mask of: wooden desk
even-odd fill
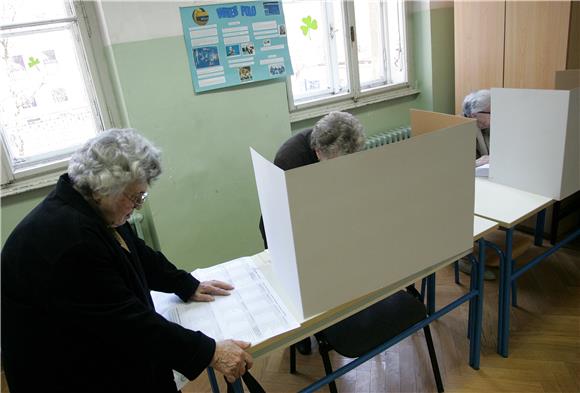
[[[523,191],[503,185],[491,182],[490,180],[482,178],[475,178],[475,204],[474,211],[475,215],[480,216],[498,222],[502,228],[512,228],[521,222],[543,210],[555,202],[552,199]]]
[[[433,266],[425,270],[414,274],[400,281],[391,284],[379,290],[373,292],[335,308],[300,322],[300,327],[277,336],[255,345],[249,350],[256,357],[262,356],[280,348],[285,348],[291,345],[324,329],[335,324],[389,296],[413,283],[451,263],[457,259],[470,253],[470,249],[443,262]],[[277,292],[292,313],[296,316],[297,314],[293,308],[292,303],[286,296],[281,286],[273,274],[268,252],[265,251],[252,257],[264,275],[272,286]]]
[[[474,216],[474,225],[473,232],[474,242],[484,237],[499,227],[499,224],[495,221],[490,220],[479,216]]]
[[[542,246],[542,239],[546,208],[555,203],[552,199],[491,182],[487,179],[476,178],[475,187],[475,214],[498,222],[499,226],[505,229],[506,235],[505,247],[500,264],[500,273],[498,311],[498,336],[497,351],[504,357],[508,357],[509,341],[510,311],[510,294],[513,305],[517,305],[517,291],[516,280],[525,272],[570,241],[580,235],[580,228],[574,232],[561,242],[527,263],[523,267],[516,269],[512,255],[513,243],[513,232],[516,225],[529,217],[537,214],[535,237],[535,245]]]
[[[287,347],[348,317],[391,295],[401,289],[429,275],[468,254],[472,251],[467,249],[465,252],[452,256],[445,261],[425,269],[397,282],[391,283],[383,288],[301,322],[299,327],[283,333],[252,346],[249,351],[256,358],[263,356],[273,351]],[[419,326],[415,326],[414,332],[431,322],[437,319],[468,301],[470,302],[470,314],[473,322],[470,322],[470,344],[469,363],[474,369],[479,369],[481,325],[483,304],[483,261],[477,264],[480,280],[478,279],[469,292],[448,305],[433,313]],[[296,312],[273,273],[268,250],[251,257],[271,285],[285,303],[291,312],[296,316]],[[474,241],[482,239],[485,234],[497,227],[497,223],[474,215],[474,222],[473,231]],[[337,378],[371,358],[385,349],[378,348],[338,369],[332,374],[333,378]],[[158,312],[162,312],[169,306],[165,297],[154,296],[154,301]],[[307,387],[304,391],[315,391],[329,382],[323,378],[317,382]],[[396,342],[403,339],[413,332],[402,333],[402,338],[395,338]],[[211,381],[214,372],[209,372]]]

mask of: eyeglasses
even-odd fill
[[[148,193],[146,192],[142,192],[137,194],[133,196],[130,196],[123,192],[123,194],[129,201],[133,203],[135,209],[139,210],[141,208],[148,197]]]

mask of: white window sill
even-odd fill
[[[383,93],[364,96],[360,97],[356,100],[351,97],[341,99],[335,102],[319,104],[315,103],[305,104],[290,113],[290,122],[297,122],[303,120],[322,116],[327,114],[332,111],[340,111],[362,107],[368,105],[391,100],[403,97],[418,95],[420,91],[412,87],[407,87],[405,88],[389,91]]]
[[[16,181],[3,185],[0,190],[0,197],[2,198],[38,189],[55,185],[60,177],[61,173],[57,174],[53,174],[26,180]]]
[[[19,194],[38,189],[53,186],[57,183],[58,179],[67,169],[68,163],[68,158],[48,165],[39,166],[35,168],[31,168],[16,174],[16,178],[10,182],[2,185],[0,189],[0,198]]]

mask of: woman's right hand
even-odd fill
[[[209,365],[224,375],[228,382],[232,383],[239,378],[248,370],[253,366],[253,359],[251,355],[244,350],[248,349],[251,345],[250,343],[232,339],[221,341],[216,343],[216,347],[212,361]]]

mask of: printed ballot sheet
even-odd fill
[[[232,284],[235,288],[229,296],[216,296],[215,301],[207,303],[176,303],[165,312],[166,318],[189,329],[201,331],[216,340],[231,339],[237,339],[250,342],[254,345],[276,335],[298,327],[298,323],[265,278],[251,258],[244,257],[209,268],[196,270],[192,273],[199,281],[220,280]]]

